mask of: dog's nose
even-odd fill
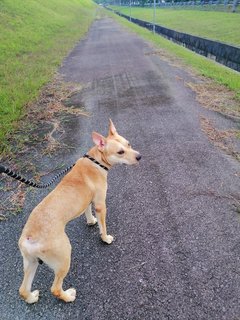
[[[136,156],[136,160],[139,161],[140,161],[140,160],[142,156],[139,154],[140,155]]]

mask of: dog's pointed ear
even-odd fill
[[[109,136],[114,135],[118,132],[117,131],[111,119],[109,119]]]
[[[100,151],[103,151],[106,144],[106,138],[99,134],[100,133],[94,132],[92,134],[93,143],[94,142]]]

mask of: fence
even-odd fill
[[[240,10],[238,6],[239,2],[240,1],[230,1],[226,0],[222,1],[220,0],[216,0],[218,1],[185,1],[173,2],[175,1],[169,2],[161,2],[157,4],[157,6],[163,8],[182,9],[210,11],[217,11],[234,12],[238,12],[239,14]]]
[[[195,52],[204,56],[212,59],[228,67],[240,72],[240,48],[229,45],[216,41],[210,40],[180,32],[157,25],[153,25],[152,23],[137,19],[123,14],[117,11],[114,11],[115,13],[140,26],[151,30],[155,29],[155,32],[162,35],[168,39],[180,44],[189,49]]]
[[[191,0],[187,1],[177,0],[168,1],[162,0],[156,0],[156,7],[163,8],[173,9],[175,10],[180,9],[199,10],[212,11],[216,11],[235,12],[240,13],[240,0]],[[153,6],[153,1],[145,1],[123,0],[109,0],[107,5],[121,6],[144,7],[149,8]]]

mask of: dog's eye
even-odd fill
[[[116,152],[121,155],[124,154],[124,150],[120,150],[119,152]]]

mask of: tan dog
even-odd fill
[[[32,212],[24,228],[21,236],[19,240],[19,246],[23,257],[24,271],[24,278],[21,286],[19,290],[20,294],[25,301],[29,303],[34,303],[38,301],[39,294],[38,290],[31,292],[32,282],[38,265],[38,261],[41,260],[54,270],[55,278],[50,291],[57,297],[67,302],[75,301],[76,291],[73,287],[65,291],[62,288],[63,281],[69,271],[71,258],[71,245],[68,237],[65,232],[65,225],[71,220],[79,216],[85,212],[88,224],[92,225],[98,222],[99,227],[102,240],[109,244],[113,241],[113,237],[107,234],[105,218],[106,216],[107,170],[117,163],[133,164],[137,163],[142,158],[137,151],[133,150],[127,140],[118,134],[111,120],[110,124],[108,137],[106,138],[95,132],[91,133],[95,146],[88,153],[91,159],[84,157],[79,159],[73,168],[62,180],[57,186]],[[91,204],[94,203],[97,219],[92,215]]]

